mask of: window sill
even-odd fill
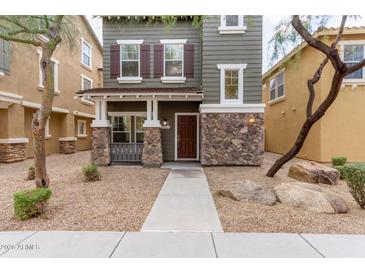
[[[285,100],[285,96],[283,96],[278,98],[277,98],[268,102],[268,105],[273,105],[277,103],[281,102]]]
[[[91,106],[95,104],[95,103],[84,98],[80,98],[82,99],[80,100],[82,104],[83,104]]]
[[[39,90],[43,92],[44,90],[44,86],[43,85],[39,85],[37,86],[38,90]],[[60,90],[56,90],[54,91],[55,95],[58,95],[62,92]]]
[[[162,84],[163,83],[185,83],[186,81],[186,77],[161,77]]]
[[[135,83],[137,84],[142,82],[143,78],[141,77],[119,77],[118,79],[117,77],[118,83]]]
[[[81,135],[77,135],[77,138],[83,139],[81,138],[87,138],[87,135],[81,134],[83,135],[79,134]]]
[[[239,27],[218,27],[218,32],[221,34],[241,34],[245,33],[245,32],[247,28],[246,26],[241,26]]]
[[[46,135],[45,138],[47,140],[48,140],[53,136],[51,135]]]
[[[87,70],[90,71],[92,71],[92,67],[89,66],[81,62],[80,61],[81,66]]]
[[[5,76],[4,72],[0,71],[0,78],[4,77]]]

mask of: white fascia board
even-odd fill
[[[29,139],[27,138],[3,138],[5,139],[0,139],[0,144],[13,144],[24,143],[28,143],[29,141]]]
[[[200,104],[200,113],[264,113],[265,104]]]
[[[161,39],[160,42],[162,44],[185,44],[187,43],[187,39]]]
[[[137,44],[143,44],[144,40],[117,40],[117,43],[120,45],[127,45],[134,44],[132,45]]]
[[[12,93],[0,91],[0,101],[3,101],[11,103],[18,103],[20,104],[23,98],[24,97],[13,93]]]
[[[217,64],[217,68],[220,69],[246,69],[247,65],[248,64]]]
[[[78,116],[82,117],[95,119],[95,115],[83,112],[82,112],[76,110],[72,112],[74,113],[73,114],[76,116]]]

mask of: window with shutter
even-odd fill
[[[119,68],[120,66],[120,74],[117,79],[119,83],[142,83],[141,70],[141,45],[143,42],[143,40],[119,40],[117,41],[120,46],[120,58],[119,56],[120,63]],[[143,53],[145,57],[145,50]]]

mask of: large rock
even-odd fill
[[[231,182],[228,186],[223,189],[219,191],[219,194],[225,197],[228,197],[234,200],[239,201],[244,201],[258,203],[268,205],[274,205],[277,200],[275,194],[270,190],[255,182],[248,180],[243,181],[235,181]]]
[[[348,212],[348,208],[346,202],[339,196],[319,186],[311,184],[300,182],[293,182],[289,183],[283,183],[274,187],[274,191],[278,199],[281,203],[311,211],[319,213],[344,213]]]
[[[293,178],[297,180],[315,184],[319,184],[319,183],[332,185],[337,184],[340,176],[340,173],[335,169],[327,166],[312,162],[301,162],[303,163],[292,164],[289,169],[288,175]]]

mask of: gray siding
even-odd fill
[[[261,85],[262,63],[262,16],[244,16],[247,31],[243,34],[219,34],[218,27],[220,24],[220,16],[205,16],[203,20],[202,51],[202,72],[203,70],[202,84],[204,91],[204,103],[220,103],[220,72],[217,68],[217,64],[240,64],[244,63],[248,65],[244,72],[244,95],[243,97],[244,103],[261,103]]]
[[[201,87],[201,39],[200,30],[193,27],[191,22],[179,22],[175,25],[177,26],[167,27],[161,24],[129,24],[113,23],[104,19],[103,24],[103,39],[104,53],[103,57],[104,67],[104,87],[171,87]],[[161,39],[187,39],[187,43],[194,44],[194,78],[188,78],[184,84],[171,84],[161,83],[160,78],[153,78],[153,69],[154,65],[153,52],[153,45],[159,43]],[[151,44],[150,53],[150,78],[144,78],[142,84],[119,84],[116,79],[110,79],[110,45],[115,44],[118,39],[123,40],[136,40],[143,39],[145,44]]]

